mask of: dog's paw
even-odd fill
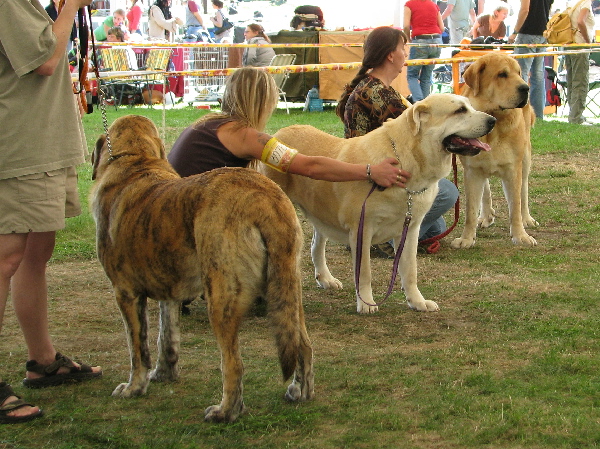
[[[368,300],[364,300],[364,301],[359,298],[357,301],[357,312],[361,314],[367,314],[374,313],[378,312],[378,306],[374,303],[373,299]]]
[[[239,410],[240,411],[233,411],[225,412],[221,406],[222,405],[216,405],[210,406],[205,409],[205,414],[204,421],[214,423],[234,422],[244,410],[243,402]]]
[[[450,246],[455,249],[465,249],[473,247],[475,244],[475,238],[464,238],[460,237],[462,238],[456,238],[452,241]]]
[[[478,227],[483,228],[487,228],[493,225],[495,221],[495,217],[494,214],[485,214],[487,215],[483,215],[478,218]]]
[[[539,226],[539,224],[533,217],[529,216],[528,216],[523,218],[523,224],[525,228],[530,227],[534,227]]]
[[[294,380],[288,387],[285,395],[285,399],[291,402],[301,402],[309,400],[314,396],[314,390],[312,382],[301,382]]]
[[[149,377],[150,381],[157,382],[172,382],[177,381],[179,377],[179,373],[177,369],[167,369],[158,367],[150,372]]]
[[[422,312],[434,312],[439,311],[439,307],[437,303],[433,301],[429,300],[424,300],[419,301],[413,301],[407,300],[408,304],[411,309],[416,310]]]
[[[531,236],[526,233],[524,233],[517,236],[513,236],[512,238],[512,242],[516,245],[531,246],[535,246],[537,245],[537,241]]]
[[[291,402],[295,402],[301,400],[302,398],[302,392],[301,388],[299,384],[295,382],[292,382],[288,387],[285,395],[285,399]]]
[[[321,288],[326,289],[342,289],[343,287],[342,283],[339,280],[332,276],[316,275],[315,278],[317,283]]]
[[[146,388],[133,388],[130,383],[123,383],[118,385],[112,393],[112,396],[115,397],[130,398],[143,395],[146,391]]]

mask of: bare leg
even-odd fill
[[[27,239],[27,234],[6,234],[0,236],[0,330],[1,332],[5,308],[9,293],[11,278],[17,270],[22,259]],[[33,415],[39,412],[39,407],[23,407],[7,414],[14,417]],[[11,403],[19,399],[15,396],[8,396],[0,405],[3,406]]]

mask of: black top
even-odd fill
[[[251,160],[239,158],[225,148],[217,136],[217,129],[223,124],[233,120],[229,118],[223,118],[204,121],[190,126],[183,131],[174,144],[167,158],[170,163],[180,176],[185,177],[205,172],[215,168],[228,167],[247,167]]]
[[[546,29],[546,27],[549,17],[549,10],[554,0],[531,0],[530,3],[528,15],[518,33],[541,36]]]

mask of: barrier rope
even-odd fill
[[[143,48],[161,47],[208,48],[253,48],[257,47],[278,48],[333,48],[338,47],[342,48],[351,47],[363,47],[363,42],[351,43],[280,43],[258,44],[236,43],[208,43],[204,42],[186,43],[175,43],[157,42],[141,42],[137,43],[125,42],[103,42],[101,46],[127,46]],[[493,49],[534,48],[546,48],[579,47],[600,48],[600,43],[595,43],[583,44],[580,43],[576,44],[564,44],[560,45],[542,44],[474,44],[475,49],[488,48]],[[470,49],[471,44],[431,44],[407,43],[406,46],[420,46],[465,49]]]
[[[106,74],[100,77],[105,80],[128,78],[135,76],[153,75],[178,76],[212,77],[221,76],[231,76],[238,68],[227,68],[223,69],[203,69],[183,71],[136,71]],[[342,70],[356,70],[360,68],[362,64],[361,62],[351,62],[347,63],[310,64],[298,65],[257,67],[257,69],[273,74],[290,73],[299,73]],[[445,58],[421,59],[407,60],[404,66],[425,65],[452,64],[472,62],[478,59],[480,55],[476,56]],[[510,56],[517,59],[526,58],[550,56],[589,53],[589,49],[572,51],[551,51],[538,53],[520,54],[510,54]]]

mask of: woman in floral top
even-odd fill
[[[411,105],[391,84],[403,70],[406,57],[405,45],[408,40],[404,32],[393,27],[383,26],[374,29],[368,36],[363,47],[364,51],[362,66],[355,77],[346,88],[339,101],[336,112],[344,123],[346,139],[361,136],[381,126],[386,120],[398,117]],[[438,182],[439,190],[432,206],[422,222],[418,240],[423,240],[440,234],[447,229],[443,214],[453,207],[458,197],[458,190],[452,182],[444,178]],[[379,251],[384,253],[389,257],[393,257],[393,250],[388,243],[375,246]]]

